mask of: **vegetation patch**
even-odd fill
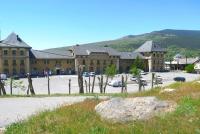
[[[70,134],[129,134],[161,134],[192,133],[196,134],[200,133],[200,96],[193,97],[193,94],[197,94],[200,93],[200,84],[196,82],[190,82],[186,83],[178,83],[170,85],[177,90],[172,93],[159,93],[162,88],[158,87],[152,90],[138,93],[130,94],[115,94],[115,96],[127,97],[146,96],[155,96],[160,99],[165,100],[175,101],[178,105],[177,109],[173,112],[161,116],[157,116],[145,121],[137,121],[129,122],[124,124],[116,123],[111,123],[101,120],[98,114],[94,110],[95,106],[101,102],[97,99],[87,100],[83,102],[69,106],[64,106],[53,111],[46,111],[38,114],[29,118],[28,120],[17,123],[10,125],[7,129],[6,134],[31,134],[42,133],[46,134],[50,133],[57,134],[63,133]]]

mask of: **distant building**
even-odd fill
[[[194,64],[194,68],[195,72],[200,73],[200,59],[199,59],[195,61]]]
[[[70,47],[56,48],[44,50],[34,50],[28,45],[15,33],[11,33],[5,40],[0,41],[0,73],[4,73],[10,75],[25,75],[26,73],[30,73],[34,75],[41,75],[49,73],[54,74],[73,74],[77,73],[79,65],[83,67],[84,71],[96,72],[98,74],[105,72],[106,67],[112,64],[116,65],[117,70],[121,73],[128,73],[135,59],[138,57],[141,59],[144,64],[144,71],[164,71],[164,59],[165,49],[160,48],[159,44],[152,41],[148,41],[146,42],[134,52],[120,52],[112,48],[105,46],[106,47],[91,46],[81,45],[77,45]]]
[[[173,57],[175,58],[171,61],[166,61],[165,64],[165,68],[168,70],[184,70],[187,65],[193,64],[199,60],[199,57],[192,58],[188,58],[182,55],[179,54]]]

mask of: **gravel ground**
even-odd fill
[[[77,79],[77,76],[75,75],[66,75],[64,76],[51,76],[50,79],[50,86],[51,94],[59,93],[62,94],[68,94],[69,91],[68,86],[68,82],[70,78],[71,80],[71,93],[78,93],[79,91]],[[191,81],[200,78],[200,75],[198,74],[192,74],[180,72],[167,72],[163,73],[155,73],[163,78],[163,84],[159,86],[165,86],[170,84],[174,82],[173,79],[173,78],[178,76],[182,76],[186,78],[186,81]],[[33,78],[33,83],[34,89],[36,94],[47,94],[47,78]],[[129,75],[128,79],[128,83],[127,88],[129,93],[138,91],[138,85],[134,83],[131,81],[130,80],[131,75]],[[25,86],[25,90],[18,89],[14,88],[13,90],[14,94],[18,94],[22,95],[26,94],[27,86],[27,79],[21,79],[21,80]],[[121,92],[121,88],[119,87],[113,87],[107,86],[106,92],[109,93],[119,93]],[[145,90],[147,90],[151,88],[151,75],[150,73],[148,74],[143,76],[144,79],[147,80],[148,84],[149,85],[145,86]],[[97,78],[96,78],[94,90],[95,93],[99,93],[99,89],[98,82]],[[121,79],[121,75],[117,75],[113,78],[116,79]],[[6,88],[8,94],[10,93],[10,89],[9,84]],[[87,82],[89,81],[87,76],[87,78],[85,78],[83,79],[88,81]],[[92,85],[93,78],[91,78],[91,83]],[[104,82],[106,78],[104,76]],[[109,81],[111,80],[110,78]]]
[[[0,107],[1,105],[0,114],[0,130],[6,126],[12,123],[22,120],[27,119],[29,116],[45,110],[51,110],[56,108],[62,105],[68,105],[76,103],[81,102],[88,98],[92,98],[92,96],[75,96],[73,97],[48,97],[38,98],[34,97],[26,98],[28,97],[10,98],[0,98]],[[104,99],[108,97],[105,97],[101,96],[100,99]]]

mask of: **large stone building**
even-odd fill
[[[0,73],[4,73],[10,75],[23,75],[29,73],[38,75],[43,74],[48,71],[54,74],[73,74],[77,72],[79,66],[83,67],[84,71],[93,71],[98,74],[103,73],[106,67],[111,64],[115,64],[117,69],[120,73],[124,72],[127,73],[130,69],[136,58],[139,57],[143,61],[144,65],[144,71],[163,71],[164,67],[164,56],[165,52],[164,49],[160,48],[159,45],[151,41],[148,41],[135,51],[133,52],[119,52],[112,48],[106,46],[104,47],[93,46],[79,45],[68,47],[57,48],[44,50],[34,50],[22,40],[19,36],[12,32],[5,40],[0,41]]]
[[[29,68],[30,68],[29,64],[30,59],[29,55],[31,47],[24,42],[19,36],[14,33],[12,33],[4,40],[0,41],[0,73],[11,74],[24,74],[30,71]]]
[[[164,71],[165,66],[163,65],[165,64],[164,59],[164,54],[166,53],[165,49],[161,48],[159,43],[158,43],[151,41],[146,41],[143,45],[138,48],[135,52],[137,52],[141,54],[148,59],[148,68],[149,72],[157,72]]]

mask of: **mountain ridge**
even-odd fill
[[[89,46],[94,45],[103,47],[104,46],[108,46],[113,48],[119,51],[133,51],[143,44],[145,42],[149,40],[152,40],[160,43],[162,48],[163,47],[167,49],[167,53],[166,55],[167,59],[172,58],[175,54],[179,53],[186,56],[191,57],[193,57],[200,56],[200,30],[185,30],[167,29],[163,29],[165,30],[154,31],[147,33],[136,35],[130,35],[124,36],[120,38],[111,40],[97,42],[82,44],[79,45],[84,45]]]

